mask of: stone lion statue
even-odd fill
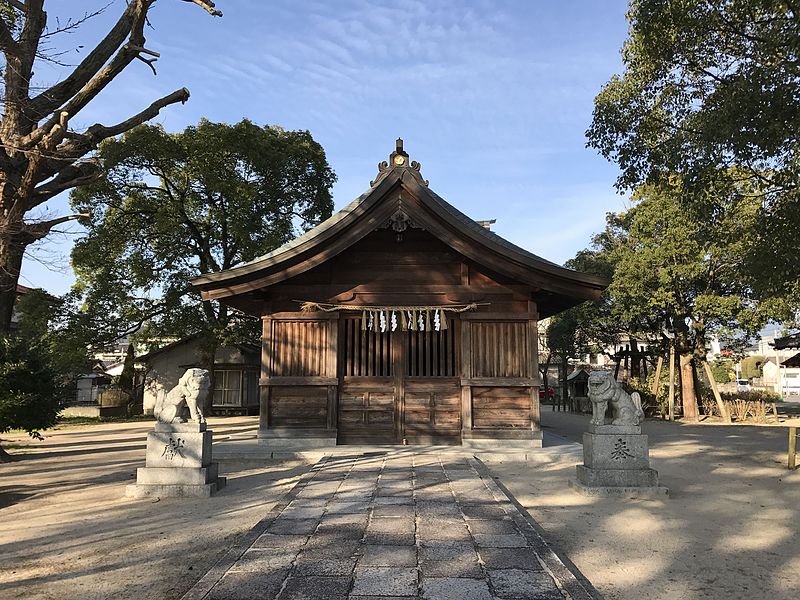
[[[593,415],[590,423],[597,425],[605,425],[605,415],[608,404],[611,404],[613,415],[612,425],[638,425],[644,420],[644,413],[641,406],[641,400],[639,394],[635,392],[630,396],[614,378],[611,373],[603,371],[594,371],[590,373],[588,384],[588,392],[592,405]]]
[[[162,392],[158,395],[154,409],[154,414],[158,421],[166,423],[185,423],[190,419],[197,423],[204,423],[205,419],[201,411],[201,407],[210,390],[210,377],[207,370],[196,368],[189,368],[180,379],[177,385],[166,394]]]

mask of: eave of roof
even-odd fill
[[[775,338],[773,342],[773,347],[777,350],[783,349],[800,348],[800,333],[796,333],[791,335],[779,338]]]

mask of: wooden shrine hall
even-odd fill
[[[506,241],[463,214],[432,191],[398,140],[396,150],[382,163],[368,191],[320,225],[265,256],[226,271],[204,275],[192,280],[204,299],[216,300],[261,318],[263,322],[259,438],[277,446],[303,447],[336,444],[460,444],[491,448],[506,446],[540,446],[537,321],[600,294],[606,285],[604,279],[563,268]]]

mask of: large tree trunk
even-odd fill
[[[565,357],[562,362],[562,365],[560,373],[561,375],[561,392],[564,403],[564,407],[565,411],[570,410],[568,411],[572,412],[571,401],[568,394],[567,379],[567,361]]]
[[[0,338],[7,337],[10,333],[12,316],[17,294],[16,289],[19,278],[25,247],[15,236],[3,234],[2,230],[10,227],[5,223],[0,221]]]
[[[638,346],[638,341],[634,338],[630,338],[630,355],[631,359],[630,366],[630,377],[632,378],[641,379],[641,358]]]
[[[693,354],[682,352],[679,359],[681,380],[681,392],[683,412],[683,417],[689,419],[698,420],[697,395],[695,385],[695,376],[693,362]]]

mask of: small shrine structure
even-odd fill
[[[309,447],[336,444],[461,444],[487,448],[540,446],[537,321],[589,299],[597,298],[608,283],[602,278],[569,270],[516,246],[469,218],[433,192],[398,139],[395,151],[379,167],[379,173],[366,192],[335,215],[293,241],[253,261],[222,272],[203,275],[192,280],[204,299],[216,300],[261,318],[263,322],[259,438],[275,446]]]

